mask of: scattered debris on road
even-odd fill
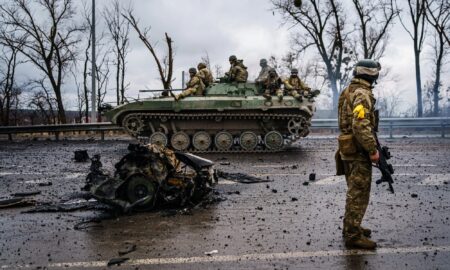
[[[137,245],[135,244],[130,243],[126,243],[125,247],[122,249],[118,251],[119,256],[122,256],[130,253],[136,251],[137,247]]]
[[[11,196],[16,197],[26,197],[33,196],[41,194],[41,191],[31,191],[29,192],[20,192],[11,194]]]
[[[111,266],[116,265],[120,266],[123,263],[129,260],[129,258],[114,258],[110,259],[110,260],[107,265],[108,267]]]
[[[76,162],[86,162],[90,159],[88,154],[87,151],[88,150],[78,150],[74,152],[75,156],[74,158]]]
[[[212,256],[214,254],[218,254],[219,253],[218,250],[211,250],[213,251],[205,252],[203,253],[208,256]]]
[[[0,200],[0,209],[12,208],[19,207],[23,207],[35,205],[36,201],[28,199],[21,197],[23,198],[18,198],[6,199]]]
[[[257,177],[242,173],[230,173],[218,170],[216,172],[218,178],[220,178],[240,183],[248,184],[259,183],[271,182],[274,180],[266,179],[262,179]]]

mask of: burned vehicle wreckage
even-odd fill
[[[128,148],[129,152],[115,166],[115,174],[111,176],[103,170],[99,155],[95,155],[91,160],[90,172],[86,179],[86,184],[83,190],[88,191],[98,201],[114,206],[126,213],[132,210],[151,210],[157,205],[163,205],[168,204],[176,206],[183,206],[197,203],[212,190],[211,188],[218,182],[213,168],[214,162],[189,153],[180,153],[155,145],[130,144]]]

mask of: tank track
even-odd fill
[[[298,118],[304,119],[306,124],[305,128],[306,132],[309,132],[309,128],[311,124],[310,118],[300,113],[244,113],[166,113],[130,113],[123,117],[122,121],[133,116],[144,122],[147,120],[157,119],[163,122],[168,122],[172,120],[215,120],[220,119],[220,121],[227,120],[288,120]],[[296,136],[292,135],[281,149],[276,150],[266,149],[260,149],[248,150],[240,148],[238,149],[223,150],[217,149],[214,145],[208,150],[202,151],[195,149],[190,143],[190,147],[185,151],[196,153],[225,153],[223,154],[232,153],[270,153],[282,151],[287,146],[298,140],[301,136]],[[145,137],[138,133],[134,133],[125,127],[125,130],[132,136],[143,142],[149,139],[149,137]]]

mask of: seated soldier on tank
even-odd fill
[[[292,96],[298,100],[301,101],[303,100],[302,95],[306,97],[310,95],[311,88],[304,83],[298,76],[298,69],[294,68],[291,71],[291,76],[283,82],[286,90],[288,91],[288,94]]]
[[[260,85],[267,79],[269,72],[271,68],[268,64],[266,59],[261,59],[260,61],[260,65],[261,69],[259,74],[255,81],[255,83],[259,84]]]
[[[197,96],[202,96],[204,91],[205,87],[201,79],[197,74],[197,70],[195,68],[191,68],[189,69],[190,79],[188,83],[187,82],[187,87],[184,91],[179,94],[174,96],[175,100],[176,101],[177,101],[183,98],[194,94]]]
[[[247,68],[243,63],[243,60],[238,60],[236,56],[234,55],[233,55],[229,57],[229,61],[231,66],[229,71],[225,73],[226,79],[227,77],[228,82],[234,82],[243,83],[247,82],[248,77],[248,73]]]
[[[272,68],[269,72],[268,76],[264,82],[263,81],[263,86],[265,90],[264,94],[263,95],[267,100],[271,100],[271,95],[275,95],[277,96],[279,101],[282,101],[284,93],[282,89],[281,88],[282,82],[275,69]]]
[[[206,87],[210,86],[214,81],[214,79],[210,71],[207,67],[205,63],[199,63],[197,67],[198,68],[198,72],[197,74],[201,79],[205,86]]]

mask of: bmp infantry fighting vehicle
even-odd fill
[[[312,117],[315,110],[313,97],[305,97],[302,102],[290,96],[284,96],[282,102],[275,98],[268,100],[262,96],[263,91],[262,87],[254,83],[216,83],[206,88],[203,96],[190,96],[178,101],[170,96],[157,97],[141,100],[123,105],[106,112],[105,116],[113,123],[123,127],[129,134],[142,139],[147,139],[149,143],[170,147],[177,151],[210,152],[257,152],[282,150],[284,146],[308,135]]]

